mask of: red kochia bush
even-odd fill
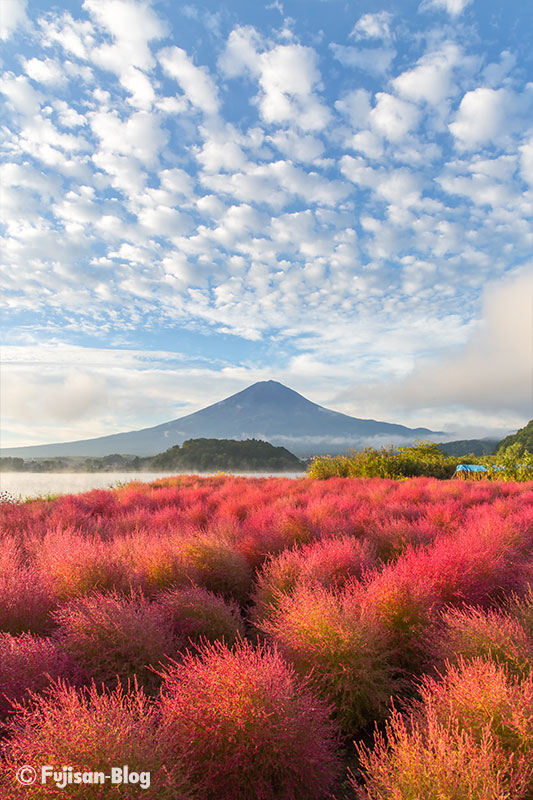
[[[140,594],[127,597],[113,592],[106,593],[97,592],[71,601],[53,613],[59,627],[56,636],[59,643],[78,666],[85,680],[114,686],[118,677],[124,686],[134,675],[144,687],[150,689],[158,684],[158,677],[148,666],[157,666],[165,656],[174,654],[170,626],[157,605],[149,602]]]
[[[34,560],[42,582],[46,584],[51,594],[58,603],[97,589],[127,589],[129,582],[128,575],[117,558],[111,543],[93,535],[89,535],[73,529],[57,529],[46,533],[42,540],[31,542]]]
[[[12,701],[20,701],[28,696],[28,693],[40,691],[47,687],[51,681],[60,677],[73,677],[74,669],[67,655],[61,651],[57,644],[49,639],[37,637],[27,634],[13,636],[7,633],[0,633],[0,716],[5,717],[12,709]]]
[[[48,612],[54,607],[54,601],[46,585],[34,568],[24,557],[20,545],[16,544],[13,539],[6,537],[1,541],[0,552],[0,629],[14,634],[29,631],[39,634],[46,633],[51,625],[51,619]]]
[[[103,693],[94,686],[79,691],[59,682],[43,696],[34,696],[27,708],[21,709],[9,726],[10,738],[3,747],[4,758],[0,766],[0,795],[3,800],[19,800],[66,797],[84,800],[106,800],[112,796],[125,800],[138,800],[139,796],[161,800],[195,800],[183,775],[178,755],[168,751],[159,735],[157,707],[135,686],[126,695],[120,687],[109,693]],[[109,782],[93,785],[73,784],[59,790],[50,779],[43,786],[40,781],[40,768],[49,764],[59,773],[64,766],[71,766],[74,772],[100,771],[109,776],[112,767],[128,765],[130,772],[150,772],[150,788],[145,790],[137,784],[113,786]],[[22,786],[15,778],[16,770],[23,765],[32,765],[38,774],[39,778],[33,786]]]
[[[479,657],[505,664],[509,673],[525,676],[533,671],[533,638],[517,619],[501,612],[490,609],[484,610],[474,607],[466,607],[462,609],[447,609],[442,616],[442,622],[428,647],[432,663],[441,670],[445,662],[454,662],[461,658],[466,660]]]
[[[309,544],[299,549],[288,550],[268,560],[258,577],[253,595],[254,605],[252,616],[254,620],[258,620],[272,613],[277,602],[283,594],[290,592],[298,583],[317,584],[329,589],[336,590],[341,589],[350,578],[359,578],[363,572],[371,566],[376,558],[372,544],[366,540],[358,540],[348,537],[326,539]]]
[[[329,719],[329,708],[310,694],[307,686],[297,681],[292,670],[275,650],[254,647],[245,641],[230,649],[218,642],[201,648],[198,655],[187,654],[182,664],[176,664],[165,673],[161,701],[161,736],[175,754],[182,757],[187,767],[186,774],[199,800],[299,800],[317,800],[329,797],[339,772],[339,764],[335,752],[337,740],[335,729]]]
[[[182,650],[188,647],[191,642],[198,642],[203,639],[213,641],[219,639],[231,644],[244,633],[242,617],[238,606],[235,602],[216,595],[202,587],[191,585],[169,590],[160,594],[155,601],[161,610],[163,619],[167,622],[173,636],[173,645],[175,650]]]
[[[190,583],[191,580],[211,591],[232,599],[245,604],[251,588],[252,578],[251,570],[245,558],[231,542],[214,532],[184,537],[181,541],[175,541],[184,582]]]

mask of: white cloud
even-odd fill
[[[363,15],[354,26],[350,35],[357,39],[364,38],[369,38],[388,39],[391,37],[390,24],[393,15],[389,12],[383,11],[376,13],[368,13]]]
[[[371,124],[374,130],[392,142],[402,141],[409,132],[417,127],[420,119],[420,113],[414,105],[387,93],[379,92],[376,95],[376,104],[369,116]]]
[[[261,88],[258,100],[261,115],[268,124],[291,123],[306,131],[314,131],[323,130],[330,118],[330,111],[315,93],[321,85],[321,77],[318,67],[318,58],[315,49],[297,44],[278,45],[269,48],[252,27],[236,28],[230,35],[225,49],[218,62],[224,74],[228,77],[244,75],[257,79]]]
[[[8,99],[14,108],[20,113],[26,116],[30,117],[38,113],[44,99],[42,94],[34,89],[25,76],[15,76],[11,73],[5,73],[0,78],[0,90]]]
[[[217,88],[206,67],[197,67],[183,49],[174,46],[166,48],[159,52],[158,57],[165,72],[178,82],[191,105],[200,109],[207,114],[216,114],[219,109],[219,101]]]
[[[60,100],[53,101],[53,106],[56,110],[58,114],[58,118],[60,123],[63,127],[72,128],[80,127],[86,125],[87,121],[84,115],[78,113],[75,109],[71,107],[64,101]]]
[[[96,44],[95,29],[92,23],[88,20],[74,20],[70,13],[66,12],[61,16],[48,18],[42,17],[37,21],[43,33],[43,43],[45,47],[49,47],[57,43],[70,55],[80,59],[85,60],[89,58],[89,54]]]
[[[473,0],[423,0],[420,6],[421,11],[427,10],[432,8],[444,10],[453,17],[458,17]]]
[[[371,110],[370,93],[364,89],[359,88],[348,93],[340,100],[336,101],[335,108],[349,119],[354,128],[359,129],[366,127],[369,119]]]
[[[293,130],[283,130],[267,138],[276,147],[278,151],[291,160],[296,162],[307,163],[312,162],[320,158],[323,154],[325,149],[324,144],[320,139],[315,136],[309,135],[301,135]]]
[[[261,56],[261,73],[259,81],[264,93],[260,101],[260,107],[263,118],[269,123],[280,123],[292,121],[304,130],[321,130],[329,121],[329,111],[314,94],[314,90],[320,81],[316,52],[311,48],[298,45],[283,45],[266,52]]]
[[[456,65],[461,64],[462,56],[460,48],[454,43],[449,42],[438,50],[427,54],[420,59],[415,67],[402,73],[391,82],[396,92],[410,100],[416,101],[425,101],[433,105],[439,105],[449,96],[455,92],[455,87],[452,81],[452,70]]]
[[[533,138],[519,148],[521,155],[521,172],[523,179],[533,187]]]
[[[1,0],[0,5],[0,39],[5,40],[9,39],[15,30],[27,22],[26,12],[27,0]]]
[[[131,105],[144,110],[150,110],[156,98],[155,92],[151,82],[147,75],[137,68],[133,66],[128,69],[123,71],[121,77],[121,83],[131,96],[128,101]]]
[[[383,143],[381,138],[370,131],[363,131],[354,135],[350,143],[351,148],[361,152],[369,158],[379,160],[383,154]]]
[[[102,150],[109,153],[133,157],[143,165],[150,166],[156,165],[159,151],[168,142],[168,132],[161,127],[158,115],[141,111],[133,113],[123,121],[116,112],[92,112],[89,117],[91,129],[100,141]]]
[[[51,59],[46,59],[42,60],[35,58],[24,61],[24,69],[27,75],[34,81],[47,85],[64,84],[66,80],[65,75],[62,71],[59,64],[55,61]]]
[[[229,125],[225,126],[219,126],[202,127],[201,132],[205,140],[203,146],[197,149],[196,157],[206,172],[213,173],[223,170],[228,172],[239,171],[246,167],[246,157],[241,146],[241,138],[233,126]]]
[[[224,51],[219,58],[219,66],[226,77],[234,78],[247,73],[257,75],[260,71],[258,52],[263,46],[261,36],[252,26],[239,26],[230,32]]]
[[[149,45],[150,41],[162,38],[166,31],[164,25],[147,2],[135,2],[131,0],[84,0],[83,7],[90,13],[94,20],[106,30],[116,42],[112,45],[104,44],[93,49],[90,55],[99,65],[120,75],[125,70],[132,66],[148,71],[155,63]]]
[[[509,90],[501,88],[497,90],[481,87],[466,93],[462,99],[454,122],[449,125],[450,130],[456,139],[458,146],[463,149],[473,149],[479,145],[500,140],[502,136],[512,131],[512,119],[517,109],[517,104],[514,94]]]
[[[489,283],[484,294],[483,320],[478,330],[471,336],[464,349],[457,357],[426,368],[423,383],[420,370],[412,376],[406,384],[404,391],[406,397],[424,404],[443,406],[453,403],[459,403],[468,407],[497,411],[507,409],[530,416],[532,403],[531,388],[532,355],[531,348],[532,324],[533,266],[517,269],[504,279]]]

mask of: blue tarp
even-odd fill
[[[456,471],[471,472],[486,472],[488,471],[486,466],[480,465],[461,464],[457,466]]]

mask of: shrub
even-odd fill
[[[441,667],[446,661],[453,662],[461,658],[468,660],[479,657],[506,665],[509,673],[525,677],[533,668],[533,641],[518,621],[507,615],[495,611],[469,607],[462,609],[449,609],[443,614],[442,625],[430,648],[433,663]]]
[[[8,633],[0,633],[0,716],[4,717],[13,709],[12,701],[21,701],[31,693],[41,691],[47,687],[51,681],[60,677],[73,676],[74,672],[73,666],[67,656],[58,648],[57,644],[49,639],[37,637],[26,633],[15,636]]]
[[[444,724],[453,719],[480,743],[488,731],[509,756],[513,754],[521,755],[533,771],[533,678],[531,674],[523,679],[510,675],[505,667],[495,662],[477,658],[467,662],[460,660],[457,665],[451,665],[441,680],[428,677],[423,679],[420,689],[421,700],[412,704],[416,714],[423,716],[427,708],[434,709],[437,720]]]
[[[115,685],[118,678],[124,686],[134,675],[146,689],[153,689],[159,682],[158,676],[147,667],[158,665],[166,655],[173,655],[171,636],[168,622],[164,620],[160,608],[146,600],[141,593],[126,597],[113,592],[107,594],[97,592],[71,601],[54,612],[54,616],[59,625],[57,637],[61,645],[79,667],[86,681],[94,680],[96,684]]]
[[[236,603],[216,595],[204,588],[191,585],[187,587],[181,587],[166,591],[157,597],[157,606],[162,610],[162,617],[168,624],[174,638],[174,650],[181,650],[187,647],[190,641],[195,642],[205,639],[212,642],[218,639],[224,640],[227,644],[231,644],[244,633],[241,613]]]
[[[399,674],[420,672],[426,664],[426,637],[433,621],[433,610],[436,603],[436,598],[430,581],[426,582],[416,574],[416,555],[410,552],[395,564],[385,566],[382,570],[369,574],[365,581],[361,601],[366,613],[377,619],[387,634],[390,643],[392,663]]]
[[[296,800],[304,797],[312,800],[329,797],[339,771],[339,765],[335,751],[337,741],[335,730],[328,717],[329,709],[309,693],[306,685],[297,681],[292,670],[275,650],[254,647],[246,642],[238,642],[232,650],[218,642],[201,648],[197,655],[187,654],[182,664],[175,664],[165,673],[161,701],[162,716],[161,735],[173,752],[182,756],[187,766],[187,775],[199,800],[250,800]]]
[[[456,724],[440,724],[434,718],[434,714],[430,711],[423,725],[416,721],[407,721],[395,711],[386,725],[384,737],[377,735],[373,752],[362,745],[358,747],[364,789],[351,774],[350,782],[359,800],[483,800],[525,800],[526,770],[524,763],[510,774],[508,757],[487,733],[480,743]]]
[[[349,578],[359,578],[364,570],[370,567],[374,560],[374,551],[372,545],[367,541],[345,537],[321,540],[307,545],[300,549],[289,550],[269,559],[257,579],[253,595],[254,605],[252,619],[258,620],[273,612],[279,598],[293,589],[297,583],[318,584],[328,589],[337,590],[343,587]]]
[[[177,544],[183,581],[189,583],[193,581],[211,591],[233,599],[240,603],[246,603],[251,588],[252,578],[251,570],[244,556],[231,543],[213,532],[183,538]]]
[[[385,727],[385,737],[377,733],[373,752],[364,745],[358,747],[365,784],[364,790],[358,787],[353,777],[351,782],[360,797],[369,800],[392,800],[415,797],[425,800],[463,800],[500,800],[529,798],[533,789],[533,682],[531,678],[521,681],[511,678],[504,668],[496,663],[476,659],[453,666],[441,680],[425,677],[420,688],[421,699],[411,704],[410,714],[403,717],[396,711]]]
[[[129,578],[116,558],[111,544],[97,536],[88,536],[70,528],[58,530],[48,532],[43,539],[33,543],[33,557],[42,581],[48,586],[51,594],[58,603],[98,589],[102,590],[113,589],[128,589]]]
[[[530,638],[533,639],[533,585],[528,584],[522,595],[514,595],[510,597],[505,605],[506,609],[512,617],[516,619],[524,628],[527,632]]]
[[[397,687],[391,664],[390,642],[385,630],[374,614],[361,607],[358,591],[348,591],[339,596],[321,587],[299,584],[291,595],[280,596],[277,610],[259,624],[260,629],[278,646],[282,654],[293,664],[300,675],[308,677],[313,687],[335,706],[337,720],[346,733],[354,733],[384,714],[392,694]]]
[[[109,797],[117,797],[126,800],[137,800],[144,793],[138,784],[111,786],[108,781],[103,785],[71,784],[60,791],[49,779],[45,785],[24,786],[17,783],[15,774],[20,765],[30,764],[39,772],[42,765],[51,765],[59,773],[64,766],[72,766],[74,772],[95,771],[109,775],[111,767],[128,765],[131,772],[150,772],[150,787],[145,796],[165,800],[194,800],[183,774],[178,756],[164,749],[157,731],[157,709],[136,686],[126,695],[120,687],[109,693],[97,691],[95,685],[80,691],[59,682],[43,696],[34,696],[30,705],[20,711],[9,726],[11,737],[4,746],[4,760],[0,769],[0,790],[3,800],[15,800],[19,798],[55,798],[62,796],[87,800],[102,800]]]
[[[25,561],[20,547],[12,539],[5,537],[0,548],[0,630],[15,634],[29,631],[38,634],[46,633],[50,629],[51,623],[49,612],[55,605],[52,597],[45,584],[32,566]]]
[[[182,564],[180,560],[178,547],[175,543],[177,536],[164,536],[156,529],[150,532],[138,531],[133,534],[116,538],[113,545],[117,558],[129,576],[131,585],[141,590],[148,596],[154,595],[159,591],[179,583],[183,583],[185,579]]]

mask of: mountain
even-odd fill
[[[480,456],[493,454],[498,444],[498,440],[488,439],[473,439],[469,440],[459,440],[446,442],[442,442],[439,446],[442,452],[449,456],[458,456],[471,455]]]
[[[533,453],[533,420],[530,420],[527,425],[520,429],[515,433],[508,436],[498,443],[496,449],[497,453],[518,442],[523,445],[526,451]]]
[[[13,456],[25,458],[46,458],[63,455],[100,456],[116,453],[139,455],[155,455],[190,438],[261,439],[277,446],[283,446],[299,456],[328,453],[333,454],[344,452],[351,447],[361,447],[368,444],[378,445],[399,443],[407,444],[417,439],[432,437],[442,438],[443,434],[424,428],[411,429],[401,425],[356,418],[324,408],[276,381],[263,381],[252,385],[242,391],[192,414],[149,428],[73,442],[2,449],[2,456]]]

